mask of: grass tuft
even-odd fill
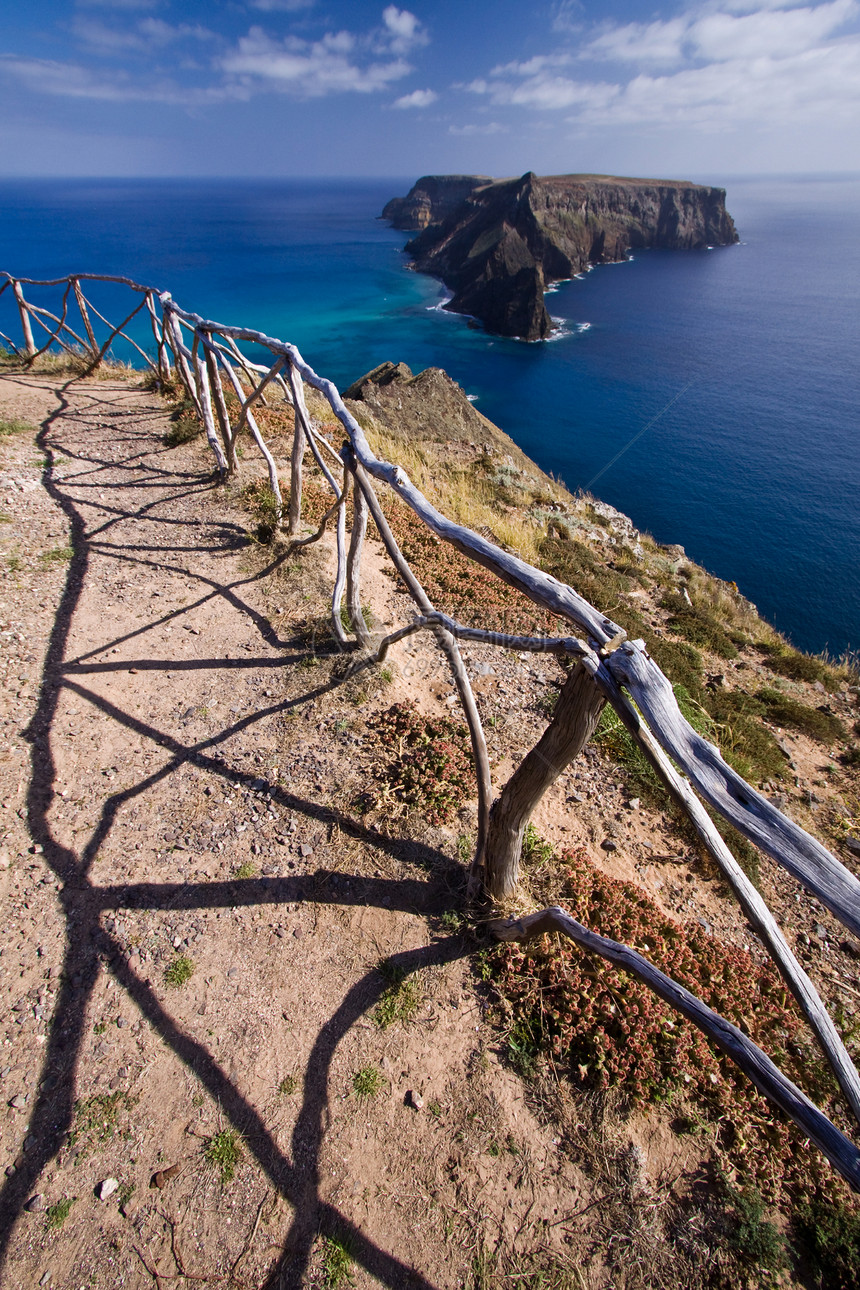
[[[389,960],[383,960],[378,966],[378,970],[388,983],[372,1014],[375,1022],[380,1029],[385,1029],[398,1022],[404,1024],[412,1020],[418,1012],[423,1001],[423,995],[417,982]]]
[[[164,971],[164,981],[170,988],[180,988],[190,979],[194,971],[194,965],[192,959],[186,955],[179,955],[170,962]]]
[[[70,546],[65,546],[48,550],[40,553],[39,559],[43,567],[50,567],[55,565],[59,565],[70,562],[74,556],[74,549]]]
[[[176,404],[170,415],[171,427],[163,436],[163,441],[166,447],[178,447],[191,441],[202,433],[202,426],[193,403],[188,398],[184,398]]]
[[[21,434],[28,434],[35,436],[38,432],[37,427],[19,418],[12,418],[8,419],[0,419],[0,439],[9,438]]]
[[[233,1129],[224,1129],[210,1138],[207,1142],[204,1152],[205,1159],[218,1170],[222,1183],[226,1183],[232,1180],[235,1174],[235,1170],[241,1155],[241,1146],[238,1134]]]
[[[49,1230],[59,1230],[66,1221],[77,1198],[73,1197],[66,1197],[49,1206],[46,1212],[46,1225]]]
[[[352,1283],[352,1260],[349,1248],[345,1241],[338,1238],[322,1237],[322,1269],[324,1285],[330,1290],[337,1290],[346,1283]]]
[[[369,1065],[362,1068],[354,1074],[352,1082],[353,1091],[360,1100],[368,1100],[377,1096],[385,1086],[385,1078],[376,1067]]]

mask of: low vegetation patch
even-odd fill
[[[778,640],[774,643],[766,642],[759,645],[759,649],[765,657],[766,666],[774,672],[796,681],[814,682],[819,680],[827,689],[836,690],[840,682],[847,678],[847,669],[833,667],[818,656],[806,654],[793,648],[783,641]]]
[[[60,565],[67,563],[73,559],[74,551],[71,546],[65,546],[48,550],[40,553],[39,559],[43,567],[48,567]]]
[[[254,535],[258,541],[265,544],[271,542],[277,533],[278,525],[278,510],[277,499],[268,482],[261,480],[253,480],[243,487],[240,494],[241,503],[251,514],[256,522]]]
[[[422,809],[430,824],[450,823],[461,806],[476,793],[476,785],[468,730],[464,724],[448,717],[430,718],[423,716],[412,705],[395,704],[373,720],[372,727],[384,743],[398,750],[396,757],[378,772],[377,778],[383,786],[374,804],[379,805],[391,797],[398,802]]]
[[[373,1012],[374,1021],[380,1029],[385,1029],[396,1023],[406,1023],[412,1020],[418,1012],[423,1001],[423,993],[414,977],[408,976],[403,969],[388,960],[383,960],[377,969],[387,982],[386,987]]]
[[[164,971],[164,981],[170,988],[179,988],[185,984],[194,973],[194,965],[192,959],[186,955],[178,955],[168,964]]]
[[[736,1181],[727,1195],[735,1226],[730,1242],[739,1261],[778,1271],[791,1253],[781,1233],[764,1215],[763,1195],[788,1214],[797,1213],[798,1245],[826,1255],[828,1240],[839,1241],[846,1279],[819,1284],[845,1286],[858,1283],[851,1259],[860,1257],[852,1243],[860,1233],[860,1206],[820,1157],[801,1147],[800,1134],[698,1030],[673,1011],[636,978],[560,939],[545,937],[529,944],[497,944],[481,954],[478,973],[492,992],[510,1063],[527,1079],[547,1064],[579,1089],[620,1096],[622,1107],[663,1103],[677,1109],[673,1126],[678,1133],[706,1131],[723,1166]],[[611,877],[594,866],[584,850],[564,854],[548,879],[560,902],[591,930],[632,946],[745,1032],[830,1114],[839,1116],[835,1084],[816,1054],[797,1007],[773,966],[709,935],[697,922],[681,923],[668,916],[638,887]],[[820,1220],[833,1213],[834,1235]]]
[[[327,1290],[335,1290],[347,1283],[352,1284],[352,1259],[346,1242],[337,1238],[323,1237],[321,1250],[322,1270],[324,1284]]]
[[[376,1067],[369,1065],[355,1072],[352,1082],[353,1091],[360,1100],[368,1100],[377,1096],[384,1089],[386,1082],[384,1076]]]
[[[787,1260],[786,1242],[779,1229],[773,1222],[765,1218],[766,1205],[759,1191],[751,1185],[742,1191],[729,1187],[729,1198],[735,1214],[736,1225],[728,1240],[743,1262],[775,1272],[785,1267]]]
[[[227,1183],[233,1179],[237,1165],[241,1155],[241,1146],[238,1134],[233,1129],[224,1129],[214,1135],[207,1141],[204,1151],[204,1158],[219,1172],[222,1183]]]
[[[97,1094],[76,1103],[73,1123],[68,1142],[69,1149],[80,1159],[88,1155],[90,1151],[114,1138],[120,1132],[120,1120],[122,1113],[130,1110],[134,1104],[128,1094],[120,1090],[109,1094]]]
[[[171,427],[162,438],[166,447],[177,447],[187,443],[198,437],[202,432],[202,426],[193,403],[187,398],[183,398],[175,404],[170,414]]]
[[[30,423],[18,418],[12,418],[8,419],[0,419],[0,440],[23,434],[27,434],[34,436],[38,433],[37,428]]]
[[[811,737],[825,743],[830,743],[847,738],[847,732],[842,722],[831,713],[821,708],[814,708],[795,699],[776,689],[764,688],[756,696],[768,720],[775,724],[800,730]]]
[[[802,1246],[816,1276],[816,1285],[832,1290],[854,1290],[860,1283],[860,1212],[831,1197],[817,1195],[801,1202],[795,1210],[793,1228],[796,1242]]]
[[[77,1198],[72,1196],[60,1199],[49,1207],[46,1212],[46,1225],[49,1230],[59,1230],[66,1221]]]

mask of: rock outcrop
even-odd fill
[[[491,181],[469,176],[429,177],[419,180],[407,196],[388,203],[383,213],[396,227],[421,230],[407,245],[416,269],[439,278],[455,293],[445,308],[477,318],[490,331],[527,340],[544,339],[553,328],[543,299],[548,284],[566,279],[594,265],[622,260],[634,249],[650,247],[686,249],[735,243],[739,237],[725,208],[725,190],[683,182],[633,179],[585,175],[538,177],[530,171],[519,179]]]
[[[419,231],[431,224],[437,224],[454,213],[463,202],[476,188],[492,183],[491,176],[449,175],[445,176],[425,176],[414,185],[407,196],[390,200],[383,209],[382,218],[390,220],[394,228],[408,231]]]

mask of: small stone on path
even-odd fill
[[[118,1190],[119,1186],[118,1180],[112,1177],[108,1177],[100,1182],[96,1188],[96,1192],[99,1200],[103,1202],[105,1201]]]

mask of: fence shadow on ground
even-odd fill
[[[251,726],[289,703],[258,710],[199,743],[185,744],[87,689],[76,677],[129,667],[129,662],[98,664],[87,660],[131,638],[119,637],[69,661],[66,656],[72,621],[87,585],[92,552],[138,563],[141,557],[93,539],[122,518],[146,518],[160,526],[165,520],[150,515],[151,502],[132,512],[108,503],[112,519],[88,533],[80,508],[51,473],[55,455],[71,456],[60,431],[69,408],[66,386],[57,387],[58,407],[44,422],[37,441],[48,457],[42,482],[70,523],[72,556],[47,648],[38,705],[25,734],[31,745],[32,772],[27,794],[29,832],[61,886],[58,896],[66,922],[66,941],[60,988],[47,1036],[38,1092],[30,1118],[31,1144],[0,1191],[0,1260],[5,1257],[16,1224],[43,1171],[59,1153],[74,1123],[76,1079],[85,1032],[87,1007],[101,971],[109,972],[164,1042],[201,1083],[243,1140],[272,1186],[293,1209],[292,1224],[282,1250],[267,1278],[267,1288],[300,1286],[318,1233],[347,1242],[353,1259],[386,1286],[433,1290],[423,1276],[377,1245],[334,1206],[321,1200],[319,1168],[331,1061],[340,1042],[354,1024],[377,1003],[387,983],[374,971],[353,984],[318,1034],[304,1075],[302,1103],[292,1136],[292,1159],[279,1148],[265,1118],[236,1087],[210,1050],[181,1028],[141,975],[131,967],[122,944],[101,925],[104,913],[121,909],[164,910],[242,907],[308,900],[383,906],[387,909],[429,913],[439,904],[431,882],[355,878],[350,895],[333,891],[324,871],[313,875],[194,883],[145,883],[97,884],[89,877],[92,864],[110,834],[120,808],[190,761],[236,786],[252,779],[218,754],[218,745],[239,729]],[[97,707],[107,716],[170,752],[168,761],[154,773],[106,799],[88,842],[77,853],[54,838],[48,815],[55,795],[56,765],[51,742],[59,697],[65,687]],[[334,810],[273,786],[272,798],[284,808],[337,826],[344,832],[398,857],[437,869],[451,862],[428,846],[380,835]],[[243,600],[240,588],[271,573],[271,565],[239,583],[217,584],[209,580],[202,601],[216,596],[247,617],[268,644],[286,648],[268,621]],[[392,958],[392,964],[406,972],[454,960],[468,952],[465,942],[456,935]],[[182,491],[169,496],[195,498],[212,485],[209,477],[184,474]],[[304,656],[298,653],[275,660],[247,658],[233,663],[244,668],[295,663]],[[173,487],[176,474],[161,466],[142,487]],[[177,670],[182,662],[139,658],[132,666]],[[118,463],[79,455],[75,459],[95,472]],[[224,658],[185,661],[194,668],[224,668]],[[236,549],[236,529],[225,525],[225,552]],[[334,682],[288,702],[301,704],[333,687]],[[146,448],[137,440],[138,451],[120,463],[139,461]],[[177,548],[154,543],[150,550],[172,552]],[[164,618],[141,629],[141,635],[164,623]]]

